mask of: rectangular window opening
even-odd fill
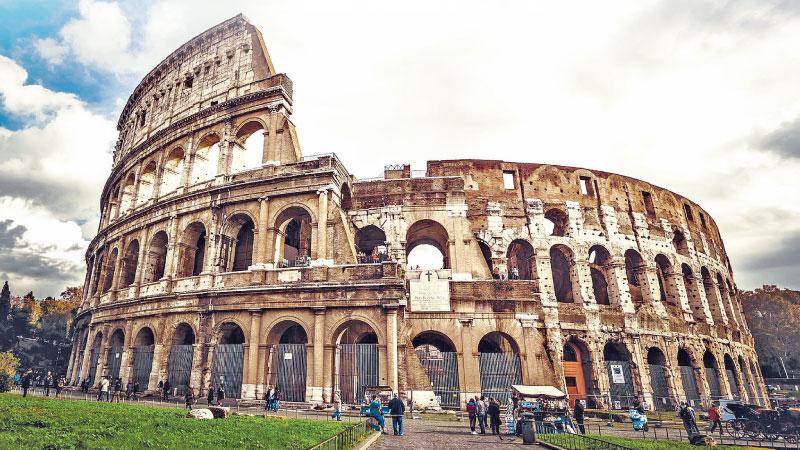
[[[706,222],[703,213],[699,213],[699,216],[702,228],[705,229],[707,228]]]
[[[503,184],[505,189],[515,189],[514,172],[512,171],[503,171]]]
[[[579,180],[580,190],[580,194],[588,196],[594,196],[594,191],[590,177],[581,176]]]
[[[642,194],[644,202],[646,213],[648,216],[655,217],[655,210],[653,202],[651,193],[646,191],[642,191]]]
[[[684,210],[686,218],[688,221],[693,222],[693,215],[690,207],[688,204],[684,204]]]

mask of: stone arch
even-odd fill
[[[121,186],[120,212],[125,213],[135,207],[136,203],[136,178],[134,173],[129,173],[125,178]]]
[[[103,281],[103,293],[108,292],[112,287],[115,274],[116,264],[117,259],[119,251],[118,247],[114,247],[112,250],[106,263],[105,275],[105,279]]]
[[[457,347],[451,338],[442,332],[433,330],[427,330],[416,334],[412,340],[412,345],[415,350],[421,347],[433,347],[440,352],[457,352]]]
[[[309,344],[309,329],[307,324],[303,321],[293,316],[282,316],[274,321],[270,326],[266,334],[266,341],[268,344],[289,343],[296,343]],[[286,340],[301,341],[299,342],[281,342]]]
[[[147,389],[151,373],[154,353],[154,346],[156,341],[153,329],[149,326],[141,326],[134,336],[131,361],[132,369],[131,379],[134,383]]]
[[[701,266],[701,275],[703,287],[708,304],[715,322],[722,324],[723,322],[723,318],[721,310],[720,311],[719,291],[709,270],[706,266]]]
[[[647,362],[649,370],[654,406],[658,410],[673,410],[674,407],[667,375],[669,372],[669,368],[666,356],[660,348],[654,346],[647,349]]]
[[[122,328],[118,328],[112,332],[109,339],[106,360],[106,366],[107,374],[112,380],[120,377],[122,355],[123,355],[125,344],[125,334]]]
[[[724,306],[724,308],[727,312],[727,317],[732,320],[736,320],[735,312],[729,291],[721,273],[716,271],[716,292],[718,295]]]
[[[679,230],[675,230],[672,241],[674,247],[676,252],[682,256],[689,257],[689,253],[688,242],[683,232]]]
[[[483,395],[496,398],[503,403],[510,397],[511,385],[522,383],[521,363],[519,353],[519,345],[511,336],[506,333],[498,331],[493,331],[484,335],[478,343],[478,349],[479,369],[481,385],[481,391]]]
[[[545,212],[544,218],[545,220],[545,231],[548,236],[567,236],[569,233],[569,221],[567,213],[559,208],[551,208]]]
[[[480,239],[477,239],[478,244],[480,250],[488,269],[488,272],[494,277],[499,277],[499,275],[494,274],[494,264],[492,258],[492,251],[489,245],[484,241]]]
[[[160,230],[154,234],[150,241],[147,253],[145,271],[142,278],[142,283],[149,283],[159,280],[164,277],[165,273],[166,257],[168,246],[168,236],[165,230]]]
[[[365,317],[349,317],[342,320],[335,326],[334,331],[331,336],[331,342],[333,345],[350,344],[355,344],[367,341],[371,341],[374,339],[370,335],[374,335],[377,344],[384,345],[383,337],[379,331],[380,327]]]
[[[99,362],[102,351],[104,336],[102,332],[98,330],[95,333],[89,355],[89,370],[87,377],[91,385],[95,384],[98,378],[98,370]]]
[[[574,406],[576,400],[585,400],[590,407],[594,407],[595,403],[594,398],[590,395],[594,392],[591,388],[592,373],[591,364],[591,354],[587,344],[576,337],[572,336],[564,343],[562,350],[562,356],[564,376],[564,381],[571,406]]]
[[[629,290],[633,303],[638,306],[642,305],[644,301],[641,284],[641,277],[644,276],[644,262],[639,252],[633,249],[629,249],[624,252],[626,274]]]
[[[659,285],[660,299],[662,301],[666,301],[669,305],[680,306],[680,296],[675,285],[671,280],[674,273],[674,267],[671,261],[666,255],[660,253],[655,256],[656,269],[656,273]]]
[[[331,340],[336,347],[334,359],[334,370],[335,390],[340,392],[343,402],[352,404],[364,400],[365,386],[375,385],[379,384],[379,342],[378,327],[374,327],[364,319],[347,317],[336,326],[331,336]]]
[[[193,325],[190,323],[183,321],[175,324],[171,335],[171,345],[194,345],[197,341],[197,335]]]
[[[610,390],[610,398],[612,402],[612,407],[617,410],[617,401],[622,408],[631,406],[637,397],[635,384],[633,374],[632,356],[624,343],[613,340],[609,340],[605,345],[603,349],[603,357],[607,371]]]
[[[429,219],[424,219],[414,222],[408,229],[406,235],[406,261],[410,266],[417,259],[416,254],[423,255],[419,259],[419,261],[430,267],[420,267],[423,269],[437,269],[441,268],[446,269],[450,268],[449,241],[449,235],[446,229],[439,222]],[[441,256],[441,267],[435,267],[439,265],[437,251]],[[412,256],[412,252],[419,247],[420,248]]]
[[[507,252],[507,264],[510,279],[532,280],[536,279],[535,251],[532,245],[527,240],[521,239],[515,239],[509,244]],[[515,268],[517,272],[515,276]]]
[[[199,221],[195,221],[186,226],[181,237],[179,251],[179,259],[178,270],[176,276],[181,277],[196,276],[203,272],[207,245],[207,235],[206,228],[203,222]]]
[[[312,255],[311,251],[313,227],[315,222],[313,213],[304,205],[298,204],[285,206],[275,217],[274,225],[276,230],[275,259],[283,267],[303,266],[308,264]]]
[[[227,256],[224,265],[225,271],[246,271],[253,263],[253,256],[255,244],[255,221],[249,213],[245,212],[239,212],[234,214],[228,219],[224,228],[226,230],[223,236],[223,254]]]
[[[220,153],[220,148],[221,140],[218,134],[212,132],[206,135],[198,141],[192,156],[191,171],[191,179],[190,183],[192,185],[215,178],[218,172],[218,168]]]
[[[128,287],[134,283],[138,265],[140,249],[139,248],[139,240],[135,239],[128,243],[122,265],[123,274],[122,287]]]
[[[309,342],[309,336],[303,323],[287,317],[283,317],[274,323],[267,334],[267,343],[270,349],[270,365],[273,369],[272,373],[266,373],[267,385],[276,387],[282,400],[297,402],[305,402],[308,360],[307,346]]]
[[[609,290],[609,285],[608,280],[613,279],[613,274],[610,267],[611,261],[611,257],[609,252],[603,245],[594,245],[589,250],[588,259],[592,284],[593,291],[596,303],[604,305],[611,305]]]
[[[558,302],[569,303],[575,302],[575,286],[577,279],[574,268],[574,253],[570,248],[562,244],[556,244],[550,248],[549,253],[554,293]]]
[[[246,341],[243,326],[231,319],[226,319],[217,326],[214,336],[216,343],[214,350],[211,381],[210,386],[217,388],[222,387],[227,397],[239,398],[241,394],[244,358],[244,345]]]
[[[380,228],[374,225],[368,225],[359,229],[356,233],[355,240],[358,253],[359,262],[368,263],[372,263],[379,262],[381,253],[379,247],[386,245],[386,236],[384,231]]]
[[[445,333],[433,330],[428,330],[418,333],[412,340],[412,345],[421,365],[430,384],[431,389],[442,407],[460,407],[459,371],[456,345]]]
[[[696,374],[699,369],[695,369],[697,364],[690,351],[683,347],[679,347],[677,354],[677,360],[678,366],[681,376],[681,382],[683,387],[684,395],[683,400],[693,406],[699,406],[701,401],[698,386],[698,381]]]
[[[160,190],[160,194],[163,195],[173,192],[180,186],[184,167],[185,153],[182,147],[174,147],[166,156],[162,168]]]
[[[237,136],[232,144],[231,159],[231,173],[235,173],[259,167],[263,164],[263,160],[265,152],[266,136],[266,126],[261,120],[255,119],[249,119],[237,129],[235,136]]]
[[[191,378],[194,355],[194,348],[197,341],[197,336],[193,325],[187,322],[179,322],[174,324],[170,339],[170,345],[169,354],[167,358],[167,378],[171,386],[176,391],[176,395],[184,395],[191,383]]]
[[[155,160],[151,160],[143,165],[143,168],[139,178],[139,183],[136,204],[143,204],[153,198],[155,191],[157,164]]]
[[[742,390],[739,384],[738,375],[740,372],[730,354],[725,353],[723,357],[723,362],[731,395],[734,399],[738,399],[742,398]]]
[[[706,379],[709,386],[709,395],[713,401],[722,397],[718,367],[716,358],[711,351],[707,349],[703,355],[703,364],[705,371]]]

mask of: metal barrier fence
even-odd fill
[[[309,450],[342,450],[351,448],[363,438],[372,434],[374,431],[369,421],[362,421],[348,428],[326,440],[319,443],[309,448]]]
[[[539,440],[562,448],[568,450],[581,450],[585,449],[600,450],[633,450],[629,447],[626,447],[599,439],[584,435],[564,433],[558,434],[543,434],[539,435]]]

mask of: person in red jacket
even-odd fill
[[[718,402],[713,402],[711,407],[709,408],[708,413],[709,421],[711,421],[713,425],[709,430],[709,432],[714,432],[718,425],[719,427],[719,432],[722,437],[723,431],[723,427],[721,422],[721,418],[720,411],[718,406]]]

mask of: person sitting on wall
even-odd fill
[[[371,401],[369,405],[370,417],[375,419],[382,434],[386,434],[385,424],[385,420],[382,414],[382,406],[376,395],[373,395]]]

